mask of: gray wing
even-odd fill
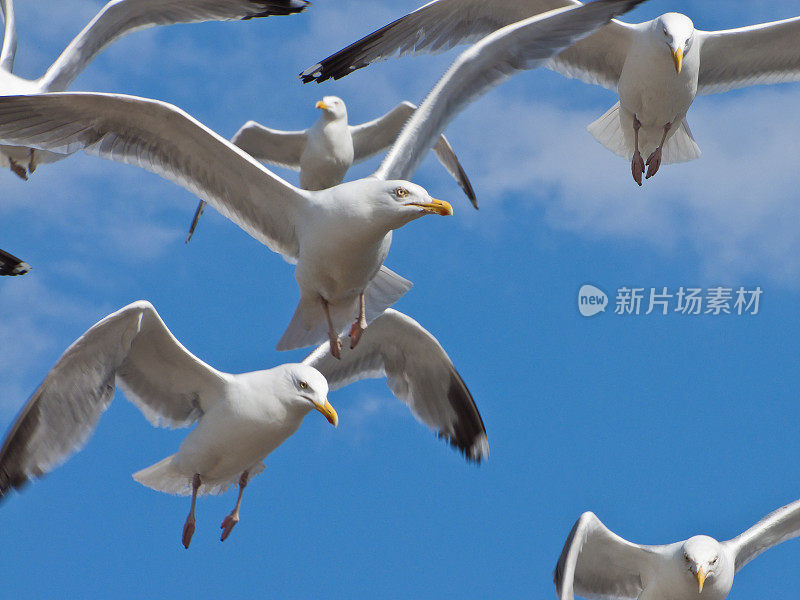
[[[362,124],[350,127],[354,148],[354,162],[359,162],[387,149],[393,144],[406,123],[413,114],[417,106],[407,101],[403,101],[390,111],[381,117]],[[457,182],[470,200],[474,207],[478,207],[474,190],[455,153],[444,135],[440,135],[438,140],[432,149],[440,162]]]
[[[253,121],[248,121],[239,130],[230,141],[258,160],[268,163],[278,165],[300,171],[300,159],[308,140],[308,130],[296,131],[283,131],[271,129]]]
[[[700,69],[697,93],[708,94],[759,84],[768,84],[800,80],[800,16],[789,19],[730,30],[714,31],[696,31],[695,35],[700,44]]]
[[[13,276],[22,275],[27,273],[32,269],[29,265],[15,256],[0,249],[0,276]]]
[[[388,308],[383,314],[372,321],[355,349],[350,349],[346,343],[341,352],[341,361],[332,357],[327,341],[303,361],[318,369],[327,379],[331,389],[335,390],[361,379],[387,377],[387,384],[395,395],[408,405],[413,415],[434,430],[469,459],[478,462],[489,454],[485,428],[472,396],[444,350],[435,338],[412,318]]]
[[[663,547],[637,545],[625,540],[611,531],[591,512],[584,512],[574,525],[566,541],[554,572],[554,580],[559,600],[573,600],[576,594],[588,598],[628,599],[635,600],[642,591],[641,572],[649,568],[650,563]]]
[[[309,3],[305,0],[113,0],[107,4],[67,47],[39,81],[43,91],[63,91],[97,54],[114,41],[134,31],[154,26],[220,20],[239,20],[276,15],[286,15],[302,11]]]
[[[550,10],[581,5],[577,0],[495,0],[491,2],[484,0],[435,0],[363,38],[304,71],[301,76],[304,82],[338,79],[375,61],[388,59],[394,55],[433,53],[447,50],[459,44],[472,43],[501,28]],[[615,89],[630,42],[631,25],[617,21],[613,21],[596,33],[597,39],[588,39],[567,51],[546,65],[566,75]]]
[[[290,260],[296,257],[299,248],[296,221],[305,204],[307,192],[294,187],[270,172],[253,158],[176,107],[158,101],[122,95],[87,93],[54,93],[25,96],[0,97],[0,143],[41,148],[67,154],[80,150],[104,158],[141,167],[177,184],[196,194],[261,242]]]
[[[772,512],[750,528],[735,538],[722,543],[722,545],[735,556],[735,569],[737,573],[742,567],[768,549],[776,545],[800,535],[800,499]]]
[[[17,46],[16,24],[15,20],[14,11],[13,0],[0,0],[0,10],[5,24],[2,48],[0,52],[0,69],[10,73],[12,72]]]
[[[69,347],[33,394],[11,428],[0,451],[0,498],[13,488],[20,488],[30,479],[47,473],[84,445],[93,431],[102,413],[111,402],[116,382],[154,425],[185,426],[194,422],[224,394],[229,376],[215,370],[191,354],[174,338],[150,303],[139,300],[99,321]]]
[[[572,6],[529,18],[494,32],[461,54],[429,94],[406,125],[374,176],[386,179],[408,179],[416,170],[423,156],[446,126],[465,106],[518,72],[535,68],[608,22],[612,18],[633,8],[644,0],[598,0],[582,5]]]

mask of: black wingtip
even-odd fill
[[[16,276],[23,275],[31,271],[31,266],[10,253],[0,250],[0,276]]]
[[[447,395],[450,405],[456,415],[452,433],[439,433],[439,438],[445,438],[453,448],[457,449],[465,458],[469,462],[480,464],[482,460],[488,458],[489,452],[488,440],[484,424],[470,392],[458,373],[453,370]]]
[[[254,12],[242,18],[242,20],[249,20],[255,18],[263,18],[271,16],[284,16],[299,13],[305,10],[311,3],[306,0],[251,0],[251,3],[257,7]]]

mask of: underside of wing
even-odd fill
[[[258,160],[266,163],[278,165],[300,171],[300,160],[307,143],[308,135],[307,130],[297,131],[282,131],[269,128],[253,121],[249,121],[241,127],[231,140],[231,142]]]

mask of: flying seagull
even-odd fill
[[[319,191],[300,190],[279,178],[246,153],[172,105],[128,96],[86,93],[62,93],[0,98],[0,142],[26,145],[64,153],[79,151],[143,167],[192,191],[265,245],[297,264],[295,274],[301,293],[299,305],[277,348],[282,351],[319,343],[328,337],[334,357],[342,346],[339,337],[354,313],[357,317],[350,328],[351,347],[356,345],[369,320],[393,304],[412,284],[383,266],[391,241],[392,231],[426,214],[449,215],[453,210],[448,203],[432,199],[424,188],[407,181],[450,120],[467,104],[516,70],[532,68],[643,0],[597,0],[586,5],[569,7],[523,21],[484,39],[478,46],[489,49],[481,55],[469,49],[456,61],[408,121],[377,171],[372,176]]]
[[[689,161],[699,157],[700,152],[686,121],[686,115],[696,95],[716,93],[753,85],[800,80],[800,17],[728,30],[712,31],[697,30],[687,15],[668,13],[650,21],[632,24],[616,20],[552,59],[546,66],[569,77],[576,77],[588,83],[598,84],[618,93],[620,101],[588,128],[593,136],[611,151],[631,161],[632,175],[637,184],[642,185],[642,176],[653,177],[661,164]],[[304,71],[301,76],[305,82],[339,78],[374,61],[400,55],[442,51],[462,43],[473,42],[502,27],[543,11],[581,4],[576,0],[434,0],[365,37]]]
[[[320,190],[335,186],[342,182],[350,166],[388,149],[417,107],[406,100],[381,117],[356,126],[348,125],[346,105],[342,99],[334,96],[327,96],[316,103],[316,108],[322,111],[319,118],[311,128],[299,131],[284,131],[271,129],[253,121],[248,121],[234,136],[231,141],[257,159],[268,164],[275,164],[300,171],[300,188],[307,190]],[[467,176],[445,136],[441,135],[433,150],[439,160],[460,185],[477,210],[476,196]],[[186,241],[190,240],[205,206],[205,202],[201,201],[196,209]]]
[[[736,573],[749,562],[771,547],[800,535],[800,501],[796,501],[769,514],[752,527],[733,539],[721,542],[704,535],[695,536],[681,542],[657,546],[638,545],[625,540],[611,531],[591,512],[584,513],[575,524],[567,539],[554,573],[554,579],[559,600],[573,600],[575,594],[588,598],[648,600],[722,600],[728,596]]]
[[[443,349],[427,331],[407,316],[391,311],[377,318],[358,349],[344,352],[343,361],[332,360],[326,343],[300,364],[285,364],[271,369],[234,375],[218,371],[191,354],[172,334],[149,302],[139,300],[100,320],[69,347],[31,397],[12,426],[0,451],[0,497],[51,471],[86,443],[104,410],[109,406],[117,385],[154,426],[184,427],[196,424],[174,454],[132,475],[136,481],[161,492],[192,496],[190,511],[182,532],[182,544],[188,548],[195,528],[195,506],[198,495],[222,493],[238,481],[238,495],[234,510],[223,520],[221,540],[225,540],[238,521],[243,491],[248,481],[266,468],[262,460],[296,431],[309,411],[318,410],[335,427],[339,418],[327,398],[328,391],[361,379],[386,376],[394,394],[407,403],[415,416],[445,437],[469,459],[478,461],[489,454],[486,433],[473,399]]]
[[[29,272],[31,268],[29,265],[20,259],[13,255],[0,249],[0,276],[12,276],[23,275]]]
[[[105,47],[131,32],[154,26],[220,20],[242,20],[275,15],[287,15],[303,11],[310,4],[305,0],[114,0],[108,3],[68,46],[41,78],[29,80],[12,74],[16,45],[16,37],[13,0],[0,0],[0,6],[5,22],[5,33],[0,61],[0,95],[28,94],[63,91]],[[64,157],[57,154],[37,151],[24,147],[0,147],[0,167],[7,166],[23,180],[40,164],[52,162]]]

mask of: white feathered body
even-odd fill
[[[264,391],[271,389],[275,373],[275,369],[237,375],[229,381],[225,399],[217,402],[200,419],[194,430],[185,438],[176,454],[134,474],[134,479],[151,488],[168,493],[187,495],[191,492],[190,483],[195,474],[199,474],[202,482],[200,494],[221,493],[238,480],[243,471],[247,470],[252,478],[265,468],[261,461],[296,431],[312,406],[282,403]]]
[[[641,575],[644,589],[638,600],[724,600],[730,592],[733,583],[734,573],[734,558],[723,552],[721,553],[713,575],[708,577],[705,581],[702,594],[699,593],[696,576],[687,568],[683,556],[683,542],[677,542],[664,548],[664,555],[657,558],[653,566],[658,569],[649,573],[646,569]]]
[[[332,187],[341,183],[354,160],[354,150],[352,136],[346,119],[328,119],[323,116],[308,130],[307,143],[300,159],[300,183],[302,188],[308,190],[322,190]]]

